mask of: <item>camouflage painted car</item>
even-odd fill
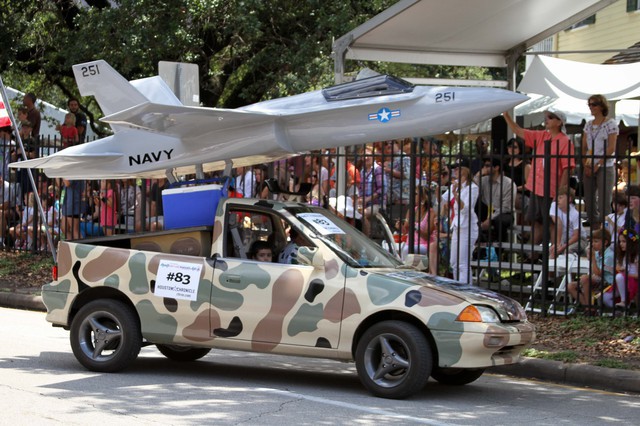
[[[71,346],[78,361],[89,370],[107,372],[122,370],[136,358],[142,346],[154,344],[169,359],[188,361],[199,359],[215,348],[335,359],[354,362],[363,385],[376,396],[401,399],[421,390],[430,377],[447,384],[465,384],[476,380],[487,367],[518,362],[521,353],[534,339],[535,331],[519,303],[496,293],[426,274],[400,262],[328,210],[302,204],[231,198],[220,201],[213,226],[170,230],[150,234],[122,235],[80,242],[61,242],[58,250],[57,279],[42,289],[50,323],[70,329]],[[297,248],[297,264],[266,263],[248,259],[247,249],[254,240],[268,241],[278,254],[285,248],[291,227],[305,240]]]

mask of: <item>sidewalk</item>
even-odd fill
[[[640,393],[640,371],[605,368],[583,364],[569,364],[558,361],[554,361],[532,358],[526,358],[517,364],[495,367],[487,370],[491,373],[534,379],[568,385],[585,387],[616,392]],[[0,292],[0,307],[4,307],[29,310],[47,312],[41,297],[36,295]]]

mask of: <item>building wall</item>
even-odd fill
[[[558,51],[590,50],[607,49],[625,49],[640,41],[640,11],[626,12],[627,0],[620,0],[596,13],[596,23],[573,29],[561,31],[556,36],[556,47]],[[562,54],[557,56],[563,59],[592,63],[602,63],[616,53],[610,52],[606,53]]]

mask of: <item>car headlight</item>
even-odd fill
[[[517,305],[518,319],[522,321],[527,321],[527,314],[524,308],[518,303]]]
[[[469,305],[460,313],[456,319],[457,321],[466,322],[473,322],[496,323],[500,322],[500,319],[497,313],[492,309],[486,306],[478,305]]]

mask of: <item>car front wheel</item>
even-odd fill
[[[135,312],[128,305],[116,300],[107,299],[90,302],[79,311],[74,318],[71,325],[70,342],[74,355],[83,366],[92,371],[105,372],[115,372],[123,369],[136,359],[140,351],[142,340],[139,322]]]
[[[365,332],[358,342],[355,359],[359,377],[363,384],[373,395],[386,398],[399,399],[404,398],[422,390],[430,376],[432,365],[432,353],[425,335],[417,328],[411,324],[399,321],[384,321],[373,326]]]
[[[164,345],[158,344],[156,346],[161,353],[167,358],[175,361],[184,362],[189,362],[197,360],[205,356],[210,352],[211,348],[200,348],[184,346],[174,345]]]

